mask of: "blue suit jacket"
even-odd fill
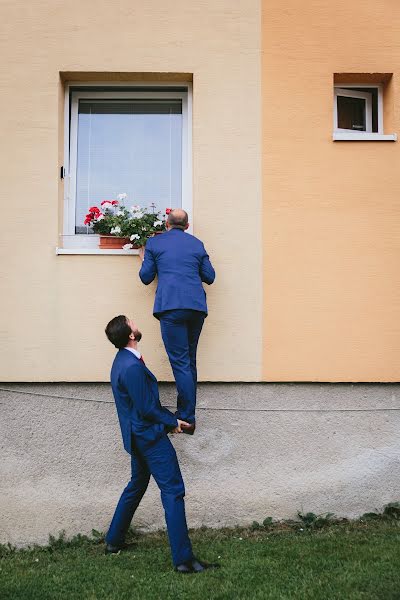
[[[157,317],[164,311],[176,309],[190,309],[203,312],[207,315],[206,295],[201,282],[212,284],[215,278],[215,273],[203,243],[198,239],[180,229],[174,228],[162,234],[148,239],[142,266],[139,273],[142,282],[147,285],[158,275],[158,284],[155,299],[153,314]]]
[[[161,406],[159,399],[158,385],[156,378],[146,366],[130,350],[122,349],[116,354],[111,371],[111,382],[125,450],[131,455],[131,438],[132,434],[142,442],[151,444],[163,435],[166,427],[173,428],[177,426],[177,419],[169,410]]]

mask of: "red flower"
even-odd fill
[[[169,215],[172,211],[172,209],[170,208],[166,208],[166,215]]]
[[[118,201],[116,200],[112,200],[111,203],[113,206],[118,205]]]
[[[86,225],[90,224],[93,219],[93,215],[91,214],[87,214],[85,219],[84,224]]]
[[[100,211],[98,207],[94,206],[89,208],[89,213],[92,213],[94,215],[99,215],[100,213]]]

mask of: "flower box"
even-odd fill
[[[119,237],[112,235],[100,235],[100,239],[99,246],[100,249],[109,249],[107,250],[116,249],[122,249],[123,246],[130,243],[130,238],[124,237]]]
[[[155,213],[155,205],[151,204],[152,212],[145,208],[135,205],[128,209],[125,205],[127,194],[118,194],[118,200],[102,200],[100,207],[94,206],[90,207],[83,224],[92,227],[93,232],[100,235],[99,249],[136,249],[145,245],[148,238],[152,236],[163,232],[166,228],[165,220],[160,220],[160,212]],[[166,209],[167,215],[170,209]]]

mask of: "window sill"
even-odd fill
[[[96,248],[62,248],[56,247],[56,255],[121,255],[139,255],[139,249],[126,250],[120,249],[108,250]]]
[[[74,234],[70,235],[66,234],[60,234],[59,244],[56,248],[56,255],[134,255],[138,255],[139,253],[138,249],[124,250],[123,248],[111,249],[99,249],[100,236],[96,234]]]
[[[397,134],[389,134],[367,133],[363,133],[357,132],[353,133],[339,132],[334,132],[332,137],[333,141],[397,141]]]

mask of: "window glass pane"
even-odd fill
[[[371,94],[372,106],[372,132],[378,132],[378,88],[364,88],[366,87],[360,88],[354,87],[352,88],[345,88],[352,92],[352,90]]]
[[[158,210],[165,212],[165,208],[181,206],[182,146],[182,100],[80,100],[78,114],[78,133],[76,199],[76,232],[87,232],[87,227],[83,224],[88,208],[93,205],[99,206],[101,201],[107,199],[115,199],[119,193],[127,193],[126,207],[135,204],[148,208],[153,202]]]
[[[337,99],[338,124],[338,128],[359,131],[366,131],[366,103],[365,99],[342,96],[338,96]]]

